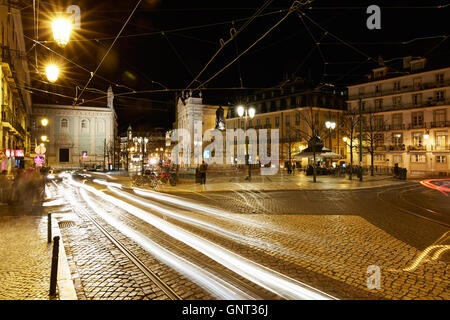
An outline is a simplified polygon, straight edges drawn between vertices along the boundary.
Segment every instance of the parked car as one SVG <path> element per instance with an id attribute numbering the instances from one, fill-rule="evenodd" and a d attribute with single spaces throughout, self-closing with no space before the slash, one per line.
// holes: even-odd
<path id="1" fill-rule="evenodd" d="M 46 177 L 47 181 L 62 181 L 63 175 L 61 170 L 54 169 L 50 169 Z"/>

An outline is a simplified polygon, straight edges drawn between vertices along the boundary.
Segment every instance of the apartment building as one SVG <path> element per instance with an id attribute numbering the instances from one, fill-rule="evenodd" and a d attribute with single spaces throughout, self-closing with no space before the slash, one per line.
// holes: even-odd
<path id="1" fill-rule="evenodd" d="M 344 112 L 345 104 L 345 91 L 336 88 L 330 84 L 321 84 L 314 86 L 300 78 L 291 78 L 275 87 L 262 90 L 245 97 L 243 105 L 247 108 L 255 108 L 255 114 L 253 118 L 239 117 L 235 109 L 230 108 L 226 122 L 227 129 L 268 129 L 268 136 L 271 129 L 278 129 L 280 135 L 279 158 L 282 165 L 288 161 L 293 161 L 293 156 L 308 146 L 307 136 L 311 133 L 311 126 L 310 122 L 313 118 L 316 126 L 321 128 L 323 135 L 325 147 L 329 148 L 335 153 L 344 156 L 346 151 L 342 140 L 343 134 L 339 129 Z M 335 129 L 328 131 L 324 129 L 327 121 L 335 123 Z M 303 159 L 306 165 L 307 159 Z"/>
<path id="2" fill-rule="evenodd" d="M 431 70 L 427 67 L 427 62 L 425 58 L 413 59 L 409 58 L 403 59 L 403 69 L 397 70 L 384 66 L 373 69 L 367 80 L 361 83 L 348 87 L 348 94 L 347 107 L 349 112 L 358 112 L 361 106 L 365 124 L 372 118 L 376 131 L 373 135 L 375 141 L 374 166 L 385 167 L 392 167 L 396 164 L 407 169 L 409 176 L 431 176 L 448 175 L 450 171 L 449 117 L 450 73 L 450 67 Z M 364 142 L 363 166 L 369 166 L 371 162 L 371 156 L 367 149 L 367 142 Z"/>
<path id="3" fill-rule="evenodd" d="M 31 113 L 31 97 L 29 92 L 26 88 L 30 86 L 30 76 L 28 68 L 22 23 L 21 12 L 16 6 L 14 2 L 4 0 L 0 0 L 0 23 L 1 27 L 0 42 L 0 112 L 0 156 L 1 170 L 10 170 L 15 167 L 24 167 L 27 159 L 31 165 L 30 150 L 29 116 Z"/>

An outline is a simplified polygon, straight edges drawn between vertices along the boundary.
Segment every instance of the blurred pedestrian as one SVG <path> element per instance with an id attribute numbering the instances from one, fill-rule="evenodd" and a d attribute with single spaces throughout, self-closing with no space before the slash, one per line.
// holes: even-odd
<path id="1" fill-rule="evenodd" d="M 206 184 L 206 174 L 208 165 L 204 162 L 206 161 L 202 161 L 202 163 L 199 168 L 199 171 L 201 179 L 201 184 L 204 185 Z"/>
<path id="2" fill-rule="evenodd" d="M 1 172 L 0 179 L 0 203 L 8 203 L 9 199 L 10 191 L 10 183 L 7 176 L 7 172 L 8 171 L 4 170 Z"/>

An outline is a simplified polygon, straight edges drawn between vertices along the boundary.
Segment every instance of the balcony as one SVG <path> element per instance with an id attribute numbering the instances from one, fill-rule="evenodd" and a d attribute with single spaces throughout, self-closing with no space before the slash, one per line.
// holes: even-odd
<path id="1" fill-rule="evenodd" d="M 405 130 L 405 124 L 393 124 L 391 125 L 387 125 L 386 128 L 387 131 L 401 130 Z"/>
<path id="2" fill-rule="evenodd" d="M 406 149 L 404 144 L 400 145 L 391 145 L 388 147 L 389 151 L 405 151 L 405 149 Z"/>
<path id="3" fill-rule="evenodd" d="M 408 151 L 426 151 L 426 146 L 408 146 Z"/>
<path id="4" fill-rule="evenodd" d="M 437 128 L 450 127 L 450 121 L 439 121 L 435 122 L 430 122 L 430 128 Z"/>
<path id="5" fill-rule="evenodd" d="M 450 79 L 445 81 L 435 82 L 424 83 L 419 87 L 411 85 L 407 86 L 403 86 L 397 89 L 383 89 L 378 92 L 373 91 L 365 94 L 359 94 L 359 93 L 349 96 L 349 100 L 356 100 L 360 98 L 364 99 L 367 98 L 377 97 L 397 94 L 425 90 L 450 86 Z M 391 79 L 394 80 L 395 78 Z"/>
<path id="6" fill-rule="evenodd" d="M 416 124 L 409 123 L 407 127 L 409 129 L 407 130 L 418 129 L 423 129 L 427 128 L 425 122 Z"/>
<path id="7" fill-rule="evenodd" d="M 12 130 L 22 135 L 26 134 L 25 130 L 22 126 L 20 122 L 18 120 L 14 115 L 8 105 L 2 105 L 1 120 L 4 124 L 4 126 L 8 127 Z"/>

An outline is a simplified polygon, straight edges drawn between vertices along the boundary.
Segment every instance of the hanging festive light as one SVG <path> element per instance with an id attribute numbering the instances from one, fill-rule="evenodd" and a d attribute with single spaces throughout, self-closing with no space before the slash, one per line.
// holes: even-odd
<path id="1" fill-rule="evenodd" d="M 55 19 L 52 23 L 52 27 L 54 39 L 57 43 L 60 46 L 64 47 L 69 41 L 72 28 L 72 21 L 68 19 L 63 17 L 60 17 Z"/>
<path id="2" fill-rule="evenodd" d="M 59 68 L 55 65 L 53 64 L 46 66 L 46 75 L 49 82 L 54 82 L 57 80 L 59 72 Z"/>

